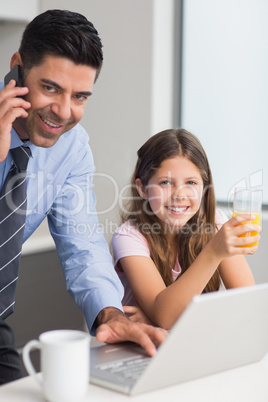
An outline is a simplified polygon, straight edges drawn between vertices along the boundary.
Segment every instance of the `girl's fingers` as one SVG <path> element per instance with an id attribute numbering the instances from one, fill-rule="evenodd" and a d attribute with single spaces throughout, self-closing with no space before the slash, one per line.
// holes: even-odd
<path id="1" fill-rule="evenodd" d="M 137 312 L 138 308 L 135 306 L 123 306 L 124 312 L 127 314 L 135 314 Z"/>
<path id="2" fill-rule="evenodd" d="M 238 236 L 246 233 L 255 232 L 254 234 L 261 232 L 261 227 L 259 225 L 253 224 L 243 224 L 236 227 L 235 226 L 234 233 L 237 237 Z"/>
<path id="3" fill-rule="evenodd" d="M 261 237 L 260 235 L 255 235 L 253 236 L 237 237 L 237 241 L 235 242 L 238 244 L 236 245 L 241 247 L 249 245 L 253 243 L 255 243 L 259 241 Z"/>
<path id="4" fill-rule="evenodd" d="M 240 215 L 235 215 L 235 216 L 231 218 L 229 222 L 235 223 L 233 224 L 235 225 L 239 224 L 245 221 L 255 220 L 253 219 L 255 219 L 255 215 L 253 214 L 238 214 Z"/>
<path id="5" fill-rule="evenodd" d="M 258 246 L 253 246 L 251 247 L 242 247 L 239 249 L 243 251 L 242 252 L 241 254 L 246 255 L 251 255 L 255 253 L 258 248 Z"/>

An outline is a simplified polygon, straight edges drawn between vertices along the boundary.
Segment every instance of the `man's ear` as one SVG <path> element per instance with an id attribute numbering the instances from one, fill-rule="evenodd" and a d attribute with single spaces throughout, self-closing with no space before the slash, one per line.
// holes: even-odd
<path id="1" fill-rule="evenodd" d="M 140 179 L 138 177 L 135 181 L 136 185 L 136 188 L 140 196 L 144 199 L 148 199 L 148 197 L 147 192 Z"/>
<path id="2" fill-rule="evenodd" d="M 16 65 L 20 65 L 22 68 L 23 64 L 22 59 L 20 54 L 21 53 L 17 52 L 16 53 L 15 52 L 11 58 L 10 65 L 11 70 Z"/>

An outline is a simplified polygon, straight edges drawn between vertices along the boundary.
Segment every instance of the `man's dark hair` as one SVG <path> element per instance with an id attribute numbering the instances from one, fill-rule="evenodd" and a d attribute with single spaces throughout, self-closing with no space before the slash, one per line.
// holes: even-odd
<path id="1" fill-rule="evenodd" d="M 33 66 L 37 66 L 41 64 L 46 56 L 49 55 L 67 58 L 77 64 L 87 65 L 96 69 L 96 80 L 101 69 L 103 60 L 102 45 L 99 35 L 93 24 L 84 16 L 78 13 L 65 10 L 49 10 L 35 17 L 27 26 L 23 34 L 19 50 L 23 62 L 24 78 Z"/>

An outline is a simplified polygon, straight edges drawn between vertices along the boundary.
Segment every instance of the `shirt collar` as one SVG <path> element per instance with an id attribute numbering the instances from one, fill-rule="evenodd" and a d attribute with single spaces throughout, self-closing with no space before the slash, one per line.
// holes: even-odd
<path id="1" fill-rule="evenodd" d="M 11 142 L 10 149 L 12 149 L 21 146 L 26 146 L 30 147 L 31 151 L 31 156 L 33 155 L 32 150 L 32 143 L 29 141 L 23 142 L 18 135 L 16 131 L 12 128 L 11 133 Z"/>

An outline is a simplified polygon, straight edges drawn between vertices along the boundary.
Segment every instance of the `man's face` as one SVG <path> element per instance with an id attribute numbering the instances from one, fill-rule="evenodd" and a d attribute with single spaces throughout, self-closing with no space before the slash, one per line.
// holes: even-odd
<path id="1" fill-rule="evenodd" d="M 20 118 L 15 121 L 14 127 L 22 140 L 30 139 L 33 144 L 42 147 L 50 147 L 56 143 L 61 135 L 76 125 L 82 118 L 87 100 L 91 94 L 96 74 L 96 69 L 85 65 L 77 65 L 68 59 L 54 56 L 47 56 L 41 65 L 32 67 L 24 81 L 24 85 L 29 88 L 29 92 L 24 98 L 31 103 L 31 107 L 28 111 L 28 117 L 25 119 Z"/>

